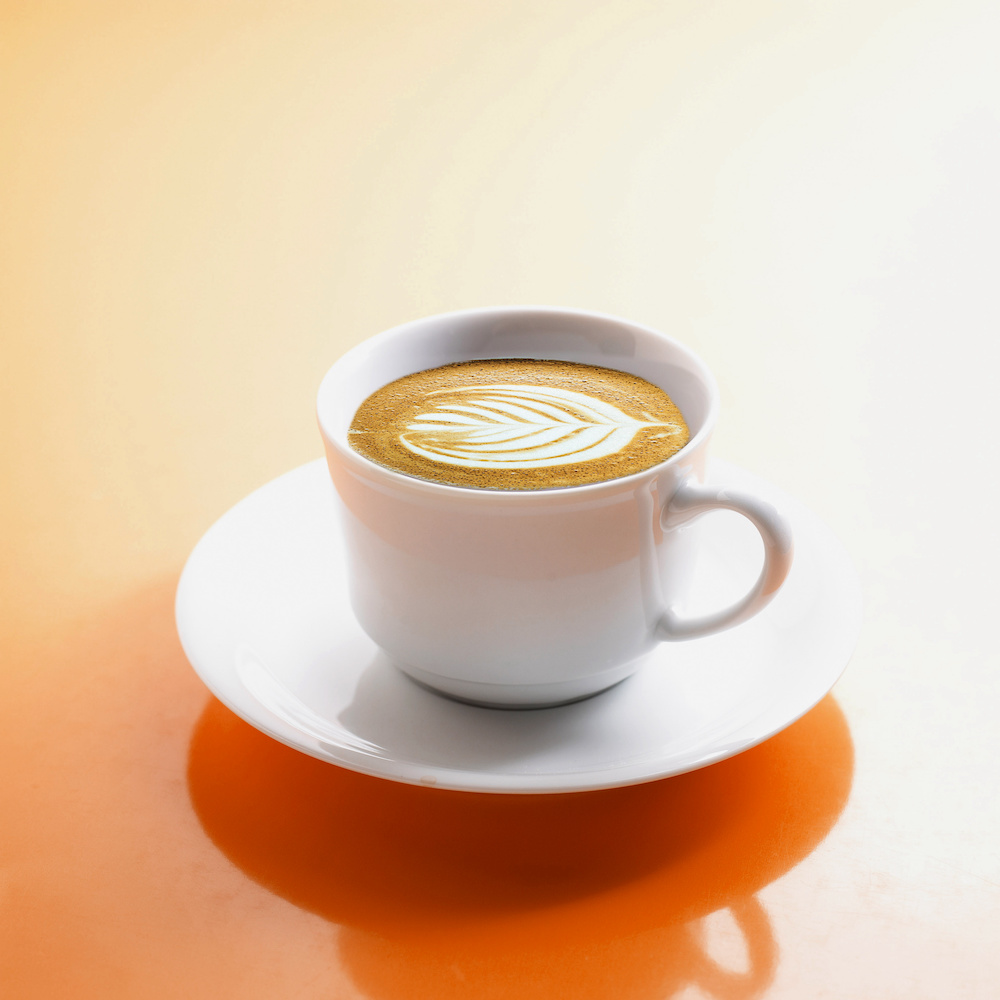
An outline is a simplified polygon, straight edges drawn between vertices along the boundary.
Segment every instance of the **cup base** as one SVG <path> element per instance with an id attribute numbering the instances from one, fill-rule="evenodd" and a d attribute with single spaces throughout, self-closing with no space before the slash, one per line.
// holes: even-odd
<path id="1" fill-rule="evenodd" d="M 420 686 L 434 693 L 456 701 L 480 707 L 508 710 L 525 710 L 551 708 L 569 704 L 593 697 L 620 683 L 637 670 L 641 664 L 641 659 L 598 675 L 547 684 L 500 684 L 466 681 L 439 675 L 410 666 L 396 663 L 397 668 Z"/>

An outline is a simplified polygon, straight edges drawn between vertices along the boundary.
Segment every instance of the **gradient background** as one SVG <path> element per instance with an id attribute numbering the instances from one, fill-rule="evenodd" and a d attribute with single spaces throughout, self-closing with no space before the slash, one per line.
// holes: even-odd
<path id="1" fill-rule="evenodd" d="M 527 997 L 541 967 L 556 969 L 547 995 L 643 997 L 988 998 L 1000 980 L 999 674 L 996 668 L 998 270 L 1000 266 L 1000 14 L 994 2 L 593 0 L 290 2 L 0 2 L 0 513 L 2 642 L 0 724 L 0 990 L 8 997 Z M 261 744 L 211 700 L 178 651 L 170 617 L 173 587 L 186 555 L 206 527 L 252 488 L 321 453 L 312 404 L 321 374 L 347 347 L 395 323 L 451 308 L 537 302 L 607 311 L 664 329 L 691 345 L 718 374 L 724 402 L 714 452 L 766 476 L 816 509 L 847 543 L 865 583 L 867 623 L 852 666 L 829 700 L 772 749 L 740 758 L 761 783 L 778 756 L 791 784 L 764 827 L 733 819 L 750 911 L 728 889 L 663 919 L 656 944 L 641 948 L 623 902 L 599 943 L 574 935 L 590 918 L 580 909 L 540 963 L 508 960 L 527 945 L 484 934 L 457 958 L 439 943 L 403 944 L 388 927 L 421 905 L 376 885 L 357 892 L 383 906 L 367 923 L 326 904 L 348 890 L 306 899 L 293 886 L 315 882 L 323 851 L 289 860 L 281 838 L 250 850 L 240 839 L 254 795 L 233 796 L 242 739 L 276 783 L 343 795 L 358 810 L 400 806 L 434 829 L 481 830 L 472 796 L 443 819 L 434 799 L 363 786 Z M 737 769 L 641 793 L 662 812 L 682 788 L 706 809 Z M 729 969 L 760 966 L 749 979 L 697 978 L 693 953 L 668 923 Z M 655 952 L 643 984 L 575 977 L 580 969 L 638 969 Z M 286 805 L 297 818 L 292 844 L 343 822 Z M 649 863 L 694 887 L 706 881 L 677 854 Z M 214 786 L 201 765 L 230 753 L 234 771 Z M 516 802 L 485 825 L 513 831 L 525 821 Z M 580 822 L 531 808 L 539 830 Z M 409 857 L 398 843 L 365 864 Z"/>

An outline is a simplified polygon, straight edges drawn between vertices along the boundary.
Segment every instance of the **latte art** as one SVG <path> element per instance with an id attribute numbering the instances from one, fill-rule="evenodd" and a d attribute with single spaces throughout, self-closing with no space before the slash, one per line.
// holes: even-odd
<path id="1" fill-rule="evenodd" d="M 636 376 L 607 368 L 568 362 L 525 359 L 493 359 L 453 364 L 405 376 L 376 391 L 361 404 L 348 432 L 351 448 L 373 461 L 402 473 L 451 485 L 488 489 L 533 490 L 588 484 L 630 475 L 666 460 L 688 442 L 688 430 L 681 413 L 663 390 Z"/>
<path id="2" fill-rule="evenodd" d="M 610 403 L 575 390 L 533 385 L 497 384 L 440 391 L 427 398 L 435 409 L 418 415 L 399 437 L 407 449 L 432 461 L 473 468 L 543 468 L 604 458 L 626 449 L 641 428 L 656 427 L 679 430 L 678 424 L 633 418 Z"/>

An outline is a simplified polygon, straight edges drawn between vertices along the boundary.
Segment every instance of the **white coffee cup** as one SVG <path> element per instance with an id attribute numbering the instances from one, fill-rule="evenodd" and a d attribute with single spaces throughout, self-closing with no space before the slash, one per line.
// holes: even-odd
<path id="1" fill-rule="evenodd" d="M 783 582 L 790 567 L 792 547 L 788 524 L 771 503 L 741 491 L 702 484 L 708 442 L 718 410 L 718 392 L 710 372 L 693 353 L 663 333 L 610 316 L 582 311 L 537 307 L 500 307 L 460 311 L 417 320 L 379 334 L 346 353 L 327 373 L 318 393 L 318 416 L 331 476 L 341 503 L 352 605 L 359 624 L 403 672 L 427 687 L 457 699 L 495 707 L 540 707 L 586 698 L 627 678 L 659 642 L 696 638 L 737 625 L 763 609 Z M 377 465 L 349 448 L 347 431 L 358 406 L 375 390 L 404 375 L 458 361 L 518 357 L 572 361 L 631 372 L 664 389 L 682 411 L 691 432 L 690 442 L 670 459 L 638 474 L 582 486 L 528 491 L 502 491 L 459 487 L 421 480 Z M 679 617 L 674 608 L 692 581 L 692 563 L 681 526 L 705 511 L 735 510 L 754 523 L 764 542 L 764 565 L 756 582 L 741 600 L 712 614 L 694 618 Z"/>

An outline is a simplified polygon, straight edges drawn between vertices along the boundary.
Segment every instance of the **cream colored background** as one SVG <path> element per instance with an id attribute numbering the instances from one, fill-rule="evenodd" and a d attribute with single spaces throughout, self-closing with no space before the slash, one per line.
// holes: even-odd
<path id="1" fill-rule="evenodd" d="M 715 452 L 763 474 L 806 501 L 836 528 L 855 558 L 867 592 L 867 622 L 858 654 L 836 693 L 851 723 L 859 762 L 853 797 L 839 826 L 808 860 L 764 893 L 783 957 L 769 997 L 989 998 L 1000 979 L 995 937 L 1000 921 L 999 679 L 996 646 L 998 233 L 1000 229 L 1000 15 L 992 2 L 597 2 L 593 0 L 157 3 L 5 3 L 0 7 L 2 112 L 0 270 L 4 641 L 19 649 L 175 573 L 204 528 L 250 489 L 321 452 L 312 411 L 315 388 L 329 363 L 361 338 L 418 315 L 479 304 L 544 303 L 609 311 L 665 329 L 693 346 L 718 374 L 724 399 Z M 738 934 L 720 916 L 710 928 L 717 953 L 738 962 Z"/>

